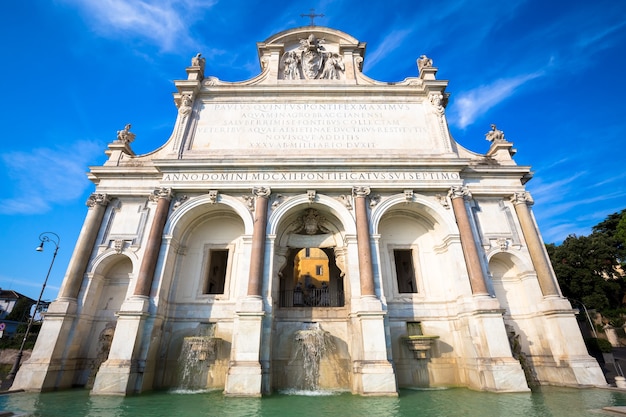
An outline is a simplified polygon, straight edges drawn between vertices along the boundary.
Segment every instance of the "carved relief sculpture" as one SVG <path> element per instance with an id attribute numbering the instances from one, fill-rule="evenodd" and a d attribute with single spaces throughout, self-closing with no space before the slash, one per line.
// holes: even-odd
<path id="1" fill-rule="evenodd" d="M 420 70 L 423 68 L 428 68 L 433 67 L 433 60 L 425 55 L 421 55 L 418 59 L 417 61 L 418 69 Z"/>
<path id="2" fill-rule="evenodd" d="M 308 38 L 300 40 L 301 57 L 300 60 L 304 77 L 307 79 L 313 79 L 317 78 L 322 68 L 325 48 L 320 44 L 324 42 L 324 39 L 318 39 L 311 33 Z"/>
<path id="3" fill-rule="evenodd" d="M 93 207 L 96 205 L 100 205 L 105 206 L 109 203 L 109 199 L 107 194 L 103 194 L 93 193 L 88 198 L 85 204 L 89 207 Z"/>
<path id="4" fill-rule="evenodd" d="M 178 196 L 177 196 L 176 200 L 173 205 L 172 210 L 173 211 L 174 211 L 187 200 L 188 200 L 188 196 L 186 195 L 180 195 Z"/>
<path id="5" fill-rule="evenodd" d="M 340 74 L 345 70 L 345 66 L 343 62 L 342 58 L 339 54 L 335 53 L 325 55 L 324 64 L 324 69 L 321 76 L 322 79 L 340 79 Z"/>
<path id="6" fill-rule="evenodd" d="M 191 112 L 192 106 L 192 99 L 191 94 L 183 94 L 180 100 L 179 114 L 186 116 Z"/>
<path id="7" fill-rule="evenodd" d="M 197 55 L 191 58 L 191 66 L 196 67 L 200 67 L 202 73 L 204 72 L 205 66 L 205 62 L 206 62 L 205 58 L 201 57 L 201 53 L 197 53 Z"/>
<path id="8" fill-rule="evenodd" d="M 491 142 L 498 141 L 505 141 L 505 138 L 504 133 L 502 130 L 498 130 L 495 124 L 491 124 L 491 131 L 485 134 L 487 140 Z"/>
<path id="9" fill-rule="evenodd" d="M 124 128 L 124 129 L 117 132 L 117 140 L 120 141 L 125 144 L 130 144 L 135 138 L 135 134 L 131 132 L 130 133 L 131 124 L 127 124 Z"/>
<path id="10" fill-rule="evenodd" d="M 288 80 L 292 80 L 301 79 L 299 67 L 300 67 L 300 59 L 295 51 L 285 52 L 283 61 L 284 65 L 284 79 Z"/>
<path id="11" fill-rule="evenodd" d="M 302 216 L 298 217 L 293 223 L 294 229 L 294 233 L 299 234 L 314 235 L 322 233 L 329 233 L 330 231 L 321 224 L 326 220 L 317 210 L 313 209 L 307 209 Z"/>
<path id="12" fill-rule="evenodd" d="M 208 195 L 209 200 L 209 204 L 214 204 L 217 202 L 218 194 L 219 194 L 218 190 L 209 190 Z"/>

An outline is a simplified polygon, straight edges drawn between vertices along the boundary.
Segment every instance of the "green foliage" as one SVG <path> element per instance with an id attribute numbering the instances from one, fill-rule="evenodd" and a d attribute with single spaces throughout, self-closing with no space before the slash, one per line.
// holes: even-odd
<path id="1" fill-rule="evenodd" d="M 548 244 L 546 247 L 562 291 L 565 296 L 583 302 L 587 308 L 598 310 L 613 321 L 619 321 L 623 312 L 618 310 L 622 305 L 626 291 L 626 281 L 624 276 L 623 261 L 626 257 L 626 243 L 619 238 L 621 232 L 617 229 L 622 225 L 626 230 L 626 209 L 608 216 L 606 220 L 593 227 L 593 232 L 588 236 L 569 235 L 561 245 Z"/>
<path id="2" fill-rule="evenodd" d="M 21 322 L 26 321 L 30 318 L 30 310 L 33 304 L 29 299 L 22 297 L 17 300 L 17 301 L 11 312 L 6 318 L 6 320 L 15 321 Z"/>
<path id="3" fill-rule="evenodd" d="M 608 340 L 604 339 L 596 338 L 586 338 L 585 341 L 586 346 L 590 354 L 599 353 L 611 353 L 613 348 L 611 344 Z"/>

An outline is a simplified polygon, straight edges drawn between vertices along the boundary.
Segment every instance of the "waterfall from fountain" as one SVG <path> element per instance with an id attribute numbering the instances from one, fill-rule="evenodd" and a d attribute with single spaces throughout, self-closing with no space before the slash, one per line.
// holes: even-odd
<path id="1" fill-rule="evenodd" d="M 184 337 L 181 352 L 179 359 L 179 380 L 178 387 L 185 390 L 206 389 L 207 385 L 209 368 L 215 361 L 220 339 L 214 336 L 214 325 L 205 325 L 200 331 L 200 336 L 194 336 Z"/>
<path id="2" fill-rule="evenodd" d="M 318 323 L 304 323 L 302 329 L 295 332 L 294 339 L 296 350 L 293 362 L 301 359 L 304 372 L 303 389 L 308 390 L 315 390 L 319 389 L 320 363 L 323 358 L 331 354 L 335 349 L 335 345 L 329 332 L 322 330 Z"/>

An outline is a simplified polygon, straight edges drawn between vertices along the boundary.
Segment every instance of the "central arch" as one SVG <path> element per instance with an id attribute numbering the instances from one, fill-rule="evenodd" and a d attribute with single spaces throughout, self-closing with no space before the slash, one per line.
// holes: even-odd
<path id="1" fill-rule="evenodd" d="M 334 344 L 333 353 L 320 361 L 320 388 L 331 389 L 349 389 L 351 385 L 351 354 L 348 341 L 350 333 L 349 306 L 350 292 L 348 264 L 348 242 L 355 241 L 354 235 L 350 239 L 348 231 L 354 232 L 354 223 L 349 211 L 340 203 L 326 196 L 318 195 L 313 203 L 304 195 L 291 199 L 277 207 L 270 217 L 268 229 L 274 233 L 271 295 L 274 300 L 272 339 L 271 343 L 272 383 L 274 389 L 298 388 L 302 382 L 301 361 L 297 339 L 299 332 L 312 326 L 328 335 Z"/>

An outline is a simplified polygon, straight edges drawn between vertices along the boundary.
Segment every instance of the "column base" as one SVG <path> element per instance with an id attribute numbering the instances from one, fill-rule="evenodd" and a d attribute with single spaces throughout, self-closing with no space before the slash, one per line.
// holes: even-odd
<path id="1" fill-rule="evenodd" d="M 130 394 L 135 393 L 136 382 L 140 374 L 138 371 L 138 366 L 132 364 L 131 361 L 123 360 L 107 360 L 101 366 L 93 387 L 91 393 L 95 395 L 115 395 L 124 396 Z"/>
<path id="2" fill-rule="evenodd" d="M 353 364 L 353 393 L 365 396 L 398 396 L 395 374 L 390 362 L 384 361 L 355 361 Z"/>
<path id="3" fill-rule="evenodd" d="M 64 351 L 71 340 L 77 305 L 76 300 L 58 300 L 50 304 L 45 320 L 41 329 L 30 359 L 21 364 L 10 389 L 36 392 L 53 390 L 61 388 L 70 388 L 73 380 L 73 370 L 63 358 Z"/>
<path id="4" fill-rule="evenodd" d="M 257 362 L 244 362 L 240 363 L 231 364 L 228 372 L 225 390 L 224 393 L 227 396 L 242 397 L 262 397 L 262 370 L 260 364 Z"/>
<path id="5" fill-rule="evenodd" d="M 520 364 L 516 359 L 506 358 L 486 358 L 478 359 L 474 364 L 469 364 L 465 370 L 465 377 L 468 388 L 481 391 L 500 392 L 526 392 L 530 391 L 523 371 Z"/>
<path id="6" fill-rule="evenodd" d="M 531 357 L 529 358 L 532 363 L 537 375 L 540 384 L 548 385 L 567 386 L 582 388 L 589 387 L 606 387 L 608 384 L 601 369 L 595 359 L 589 356 L 583 356 L 576 358 L 571 358 L 566 361 L 562 361 L 558 363 L 551 357 L 544 358 L 540 357 Z"/>

